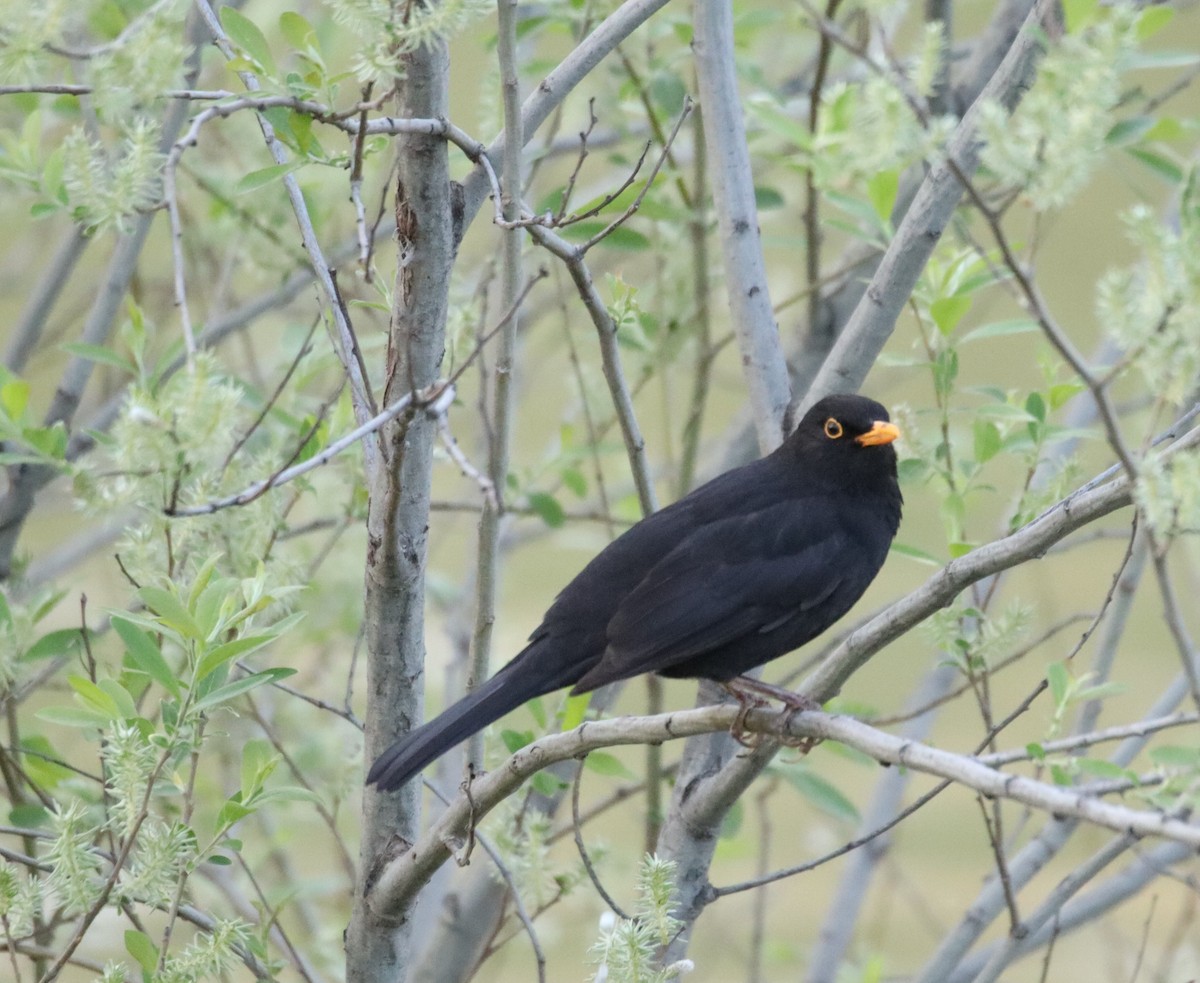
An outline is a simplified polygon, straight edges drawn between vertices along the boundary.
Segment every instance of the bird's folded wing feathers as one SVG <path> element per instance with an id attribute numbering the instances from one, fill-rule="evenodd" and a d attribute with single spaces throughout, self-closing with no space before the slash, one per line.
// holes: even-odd
<path id="1" fill-rule="evenodd" d="M 667 554 L 619 606 L 608 625 L 608 649 L 602 662 L 619 677 L 666 667 L 781 623 L 794 613 L 821 603 L 837 586 L 838 559 L 850 547 L 847 539 L 825 515 L 825 522 L 793 506 L 768 510 L 752 519 L 742 516 L 716 522 L 696 531 Z M 763 536 L 763 528 L 771 529 L 771 536 Z"/>

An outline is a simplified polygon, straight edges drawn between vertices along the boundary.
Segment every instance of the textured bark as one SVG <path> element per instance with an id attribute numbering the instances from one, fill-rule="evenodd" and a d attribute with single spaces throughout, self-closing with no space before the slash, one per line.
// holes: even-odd
<path id="1" fill-rule="evenodd" d="M 367 555 L 364 581 L 368 684 L 364 759 L 369 762 L 421 719 L 424 657 L 424 594 L 434 422 L 419 411 L 400 417 L 381 432 L 381 468 L 367 475 L 370 493 Z M 454 253 L 453 227 L 447 146 L 441 138 L 410 134 L 399 136 L 396 199 L 398 259 L 389 342 L 385 405 L 436 380 L 442 357 L 449 282 Z M 410 937 L 408 912 L 374 912 L 366 903 L 368 888 L 384 860 L 416 835 L 420 785 L 414 783 L 398 793 L 380 794 L 370 787 L 364 791 L 359 876 L 352 919 L 347 932 L 347 979 L 360 983 L 394 983 L 407 977 Z M 438 117 L 447 113 L 448 55 L 443 45 L 422 46 L 407 57 L 397 116 Z"/>

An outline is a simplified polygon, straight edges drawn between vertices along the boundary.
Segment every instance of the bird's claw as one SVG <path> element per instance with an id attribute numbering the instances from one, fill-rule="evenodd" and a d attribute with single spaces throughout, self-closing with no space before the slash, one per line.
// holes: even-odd
<path id="1" fill-rule="evenodd" d="M 722 683 L 723 687 L 739 702 L 740 708 L 731 725 L 731 735 L 744 747 L 755 750 L 761 743 L 764 737 L 760 732 L 748 737 L 745 725 L 747 715 L 751 710 L 768 706 L 768 699 L 776 699 L 789 709 L 783 721 L 783 730 L 787 730 L 796 713 L 821 709 L 821 704 L 806 694 L 794 692 L 747 676 L 738 676 Z M 821 742 L 821 738 L 785 736 L 776 739 L 784 746 L 797 749 L 801 754 L 807 754 Z"/>

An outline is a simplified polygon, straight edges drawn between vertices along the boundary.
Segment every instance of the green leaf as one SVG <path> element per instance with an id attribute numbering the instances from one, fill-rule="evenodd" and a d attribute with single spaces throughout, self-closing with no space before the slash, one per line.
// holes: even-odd
<path id="1" fill-rule="evenodd" d="M 114 698 L 86 677 L 73 674 L 67 677 L 68 683 L 75 692 L 77 698 L 85 708 L 110 720 L 120 719 L 122 715 Z"/>
<path id="2" fill-rule="evenodd" d="M 1128 771 L 1115 763 L 1098 759 L 1076 758 L 1075 763 L 1080 772 L 1104 780 L 1120 779 L 1128 776 Z"/>
<path id="3" fill-rule="evenodd" d="M 960 343 L 987 338 L 1026 333 L 1038 330 L 1038 324 L 1030 318 L 1017 318 L 1015 319 L 992 322 L 973 329 L 965 333 L 960 339 Z"/>
<path id="4" fill-rule="evenodd" d="M 293 11 L 285 11 L 280 15 L 279 24 L 281 32 L 285 40 L 295 48 L 301 51 L 314 46 L 317 40 L 315 30 L 306 18 Z"/>
<path id="5" fill-rule="evenodd" d="M 957 295 L 936 299 L 930 306 L 930 313 L 940 332 L 945 336 L 951 335 L 954 329 L 971 307 L 971 297 L 962 295 Z"/>
<path id="6" fill-rule="evenodd" d="M 1200 747 L 1188 747 L 1169 745 L 1164 745 L 1150 750 L 1149 755 L 1152 761 L 1157 765 L 1164 767 L 1192 769 L 1200 767 Z"/>
<path id="7" fill-rule="evenodd" d="M 65 455 L 67 444 L 67 431 L 64 423 L 60 421 L 48 427 L 26 428 L 22 435 L 27 444 L 45 457 L 57 461 L 65 460 Z"/>
<path id="8" fill-rule="evenodd" d="M 1155 117 L 1147 115 L 1137 115 L 1126 119 L 1120 120 L 1111 127 L 1105 137 L 1105 141 L 1110 147 L 1139 142 L 1158 122 Z"/>
<path id="9" fill-rule="evenodd" d="M 177 678 L 151 636 L 125 617 L 114 615 L 111 619 L 111 625 L 125 644 L 131 664 L 151 678 L 177 699 L 182 695 Z"/>
<path id="10" fill-rule="evenodd" d="M 1060 660 L 1047 664 L 1046 671 L 1046 677 L 1054 704 L 1058 708 L 1063 707 L 1068 697 L 1070 689 L 1070 676 L 1064 664 Z"/>
<path id="11" fill-rule="evenodd" d="M 124 941 L 126 950 L 135 960 L 147 976 L 151 976 L 156 972 L 159 956 L 158 949 L 150 938 L 142 932 L 130 929 L 124 932 Z"/>
<path id="12" fill-rule="evenodd" d="M 624 251 L 644 251 L 651 246 L 650 240 L 643 234 L 624 224 L 608 232 L 601 241 L 608 247 Z M 564 237 L 574 242 L 581 242 L 589 240 L 604 230 L 609 223 L 594 221 L 582 221 L 568 226 L 561 231 Z"/>
<path id="13" fill-rule="evenodd" d="M 1149 150 L 1141 146 L 1125 148 L 1127 153 L 1165 179 L 1173 185 L 1178 185 L 1184 178 L 1183 168 L 1164 154 Z"/>
<path id="14" fill-rule="evenodd" d="M 561 726 L 564 731 L 573 729 L 582 723 L 591 702 L 592 692 L 568 696 L 561 712 Z"/>
<path id="15" fill-rule="evenodd" d="M 1175 12 L 1170 6 L 1162 5 L 1156 5 L 1143 8 L 1138 18 L 1136 26 L 1136 35 L 1139 42 L 1145 41 L 1160 31 L 1174 19 Z"/>
<path id="16" fill-rule="evenodd" d="M 243 746 L 240 767 L 240 788 L 242 801 L 248 801 L 261 790 L 266 780 L 274 770 L 280 758 L 266 741 L 261 739 L 255 739 L 246 742 Z"/>
<path id="17" fill-rule="evenodd" d="M 1000 432 L 994 423 L 985 419 L 976 418 L 973 425 L 974 447 L 975 460 L 979 463 L 983 463 L 991 459 L 1001 450 L 1002 440 Z"/>
<path id="18" fill-rule="evenodd" d="M 755 186 L 754 192 L 756 207 L 761 211 L 771 210 L 781 208 L 786 204 L 784 197 L 774 188 L 762 186 Z"/>
<path id="19" fill-rule="evenodd" d="M 890 551 L 899 555 L 907 557 L 916 561 L 936 568 L 942 565 L 937 558 L 925 551 L 920 549 L 903 543 L 893 542 L 890 548 Z"/>
<path id="20" fill-rule="evenodd" d="M 553 797 L 567 787 L 567 783 L 549 771 L 538 771 L 531 780 L 531 784 L 535 791 L 546 797 Z"/>
<path id="21" fill-rule="evenodd" d="M 855 805 L 848 799 L 833 785 L 825 779 L 815 774 L 807 767 L 788 769 L 785 773 L 787 780 L 801 795 L 817 808 L 836 819 L 848 823 L 857 823 L 860 817 Z"/>
<path id="22" fill-rule="evenodd" d="M 13 379 L 0 386 L 0 407 L 8 418 L 16 422 L 20 421 L 24 414 L 27 405 L 30 392 L 29 383 L 22 379 Z"/>
<path id="23" fill-rule="evenodd" d="M 268 44 L 264 35 L 259 27 L 233 7 L 225 6 L 220 9 L 220 21 L 230 39 L 268 75 L 272 76 L 276 74 L 276 67 Z"/>
<path id="24" fill-rule="evenodd" d="M 520 731 L 513 729 L 506 728 L 501 730 L 500 735 L 501 740 L 509 754 L 514 754 L 533 741 L 536 737 L 532 731 Z"/>
<path id="25" fill-rule="evenodd" d="M 12 614 L 6 597 L 3 591 L 0 591 L 0 626 L 8 627 L 12 625 Z"/>
<path id="26" fill-rule="evenodd" d="M 82 630 L 77 628 L 55 630 L 42 636 L 21 656 L 22 661 L 36 661 L 42 659 L 70 655 L 78 651 L 82 646 L 83 639 Z"/>
<path id="27" fill-rule="evenodd" d="M 1074 34 L 1079 32 L 1094 22 L 1099 5 L 1099 0 L 1063 0 L 1062 4 L 1065 22 L 1068 33 Z"/>
<path id="28" fill-rule="evenodd" d="M 899 172 L 895 170 L 885 170 L 870 176 L 867 185 L 868 199 L 882 223 L 887 224 L 890 220 L 897 196 L 899 183 Z"/>
<path id="29" fill-rule="evenodd" d="M 169 590 L 151 586 L 139 588 L 137 595 L 162 622 L 187 638 L 198 640 L 203 637 L 191 615 L 176 595 Z"/>
<path id="30" fill-rule="evenodd" d="M 110 724 L 113 718 L 108 714 L 81 707 L 54 706 L 44 708 L 35 712 L 36 717 L 46 722 L 63 726 L 78 728 L 102 728 Z"/>
<path id="31" fill-rule="evenodd" d="M 243 195 L 268 185 L 288 174 L 297 170 L 305 164 L 305 160 L 297 160 L 285 163 L 273 165 L 250 172 L 244 175 L 234 187 L 233 195 Z M 232 9 L 224 6 L 225 11 Z"/>
<path id="32" fill-rule="evenodd" d="M 103 346 L 77 342 L 69 342 L 58 346 L 66 353 L 100 364 L 107 365 L 129 375 L 135 375 L 137 370 L 135 365 L 115 351 Z"/>
<path id="33" fill-rule="evenodd" d="M 275 668 L 240 678 L 211 692 L 196 702 L 194 708 L 197 712 L 206 710 L 231 700 L 256 688 L 294 675 L 297 670 L 289 668 Z"/>
<path id="34" fill-rule="evenodd" d="M 560 527 L 564 524 L 565 518 L 564 510 L 557 500 L 550 494 L 542 492 L 529 492 L 526 497 L 530 508 L 538 514 L 549 527 L 554 528 Z"/>
<path id="35" fill-rule="evenodd" d="M 197 681 L 202 680 L 217 668 L 234 659 L 258 650 L 278 638 L 278 632 L 269 632 L 245 636 L 217 646 L 209 650 L 201 659 L 197 667 L 196 674 Z"/>
<path id="36" fill-rule="evenodd" d="M 601 775 L 634 780 L 637 776 L 624 765 L 619 758 L 610 753 L 599 751 L 593 751 L 588 754 L 584 761 L 584 767 Z"/>

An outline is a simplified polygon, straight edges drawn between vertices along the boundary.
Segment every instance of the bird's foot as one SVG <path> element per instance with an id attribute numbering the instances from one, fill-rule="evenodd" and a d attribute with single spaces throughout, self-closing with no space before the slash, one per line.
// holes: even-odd
<path id="1" fill-rule="evenodd" d="M 762 735 L 758 733 L 748 740 L 745 730 L 745 720 L 750 710 L 766 706 L 772 698 L 782 703 L 789 709 L 784 721 L 785 729 L 796 713 L 821 709 L 821 704 L 806 694 L 792 691 L 751 677 L 740 675 L 722 683 L 723 687 L 739 701 L 740 709 L 731 728 L 733 735 L 742 745 L 753 749 L 761 743 Z M 820 743 L 820 739 L 810 738 L 782 737 L 780 743 L 797 749 L 805 755 Z"/>
<path id="2" fill-rule="evenodd" d="M 745 728 L 746 717 L 751 710 L 766 706 L 768 702 L 757 695 L 741 690 L 732 685 L 732 681 L 720 683 L 735 699 L 739 705 L 739 709 L 730 727 L 730 734 L 739 744 L 751 750 L 755 749 L 761 744 L 762 738 L 761 734 L 750 732 Z"/>

